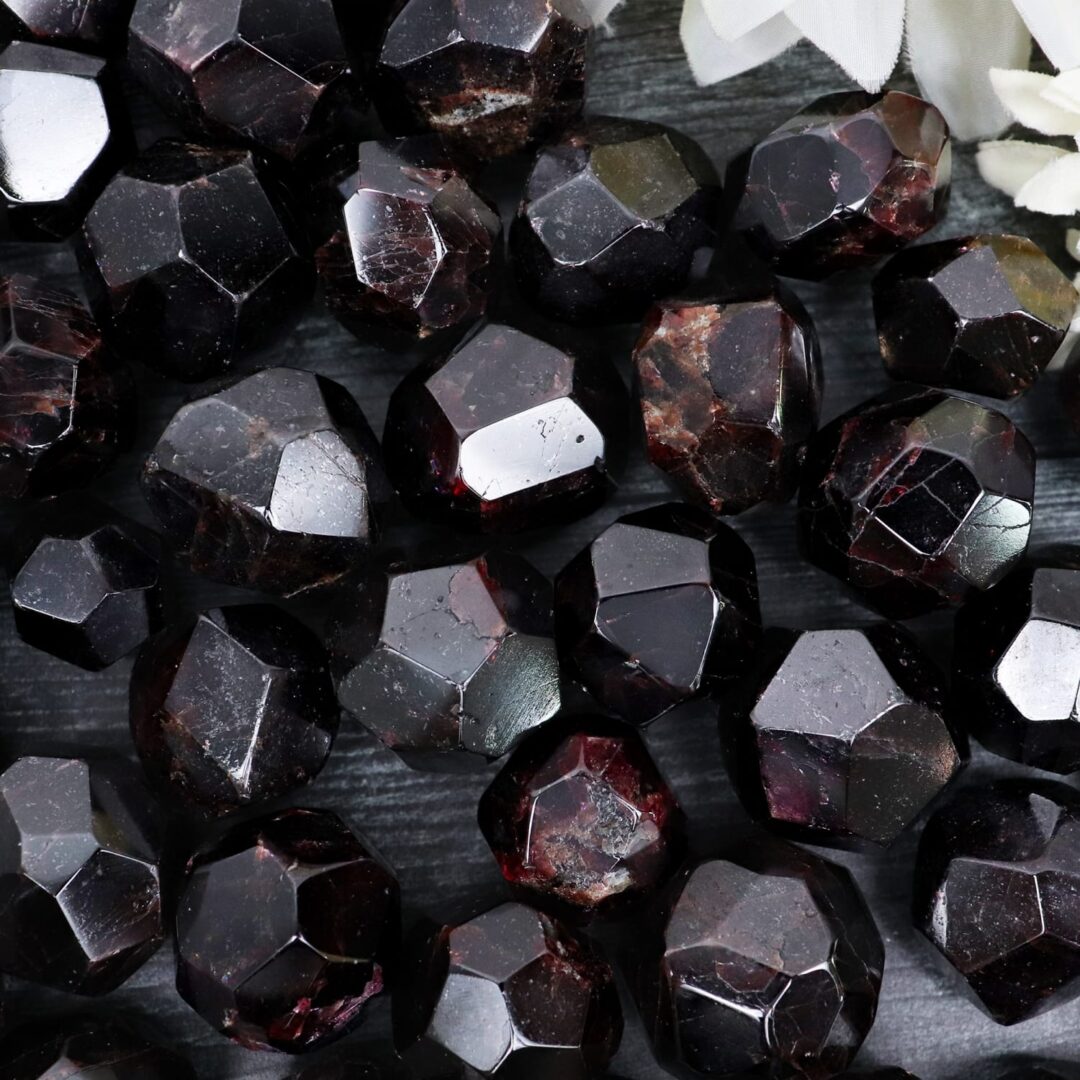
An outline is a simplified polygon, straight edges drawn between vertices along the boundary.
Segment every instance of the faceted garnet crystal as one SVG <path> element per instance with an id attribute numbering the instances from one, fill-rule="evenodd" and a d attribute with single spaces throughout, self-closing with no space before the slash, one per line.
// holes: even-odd
<path id="1" fill-rule="evenodd" d="M 733 227 L 784 276 L 821 279 L 836 271 L 870 265 L 925 233 L 944 215 L 951 179 L 951 146 L 945 120 L 933 105 L 907 93 L 888 91 L 879 95 L 844 91 L 818 99 L 734 161 L 728 171 L 728 190 L 735 204 Z"/>
<path id="2" fill-rule="evenodd" d="M 401 0 L 383 39 L 375 72 L 376 104 L 387 128 L 398 134 L 435 130 L 466 155 L 483 161 L 519 151 L 536 140 L 551 137 L 580 115 L 584 101 L 586 57 L 591 21 L 580 0 Z"/>
<path id="3" fill-rule="evenodd" d="M 701 298 L 665 300 L 651 310 L 634 353 L 638 392 L 650 460 L 671 477 L 685 497 L 714 513 L 739 513 L 761 502 L 785 502 L 795 493 L 804 445 L 817 428 L 822 394 L 821 358 L 816 332 L 805 310 L 793 295 L 776 286 L 760 295 L 729 299 Z"/>
<path id="4" fill-rule="evenodd" d="M 341 607 L 331 635 L 340 704 L 414 767 L 484 764 L 509 752 L 525 733 L 549 720 L 560 708 L 560 678 L 552 624 L 552 591 L 549 582 L 522 557 L 508 552 L 494 551 L 474 559 L 428 567 L 393 566 L 364 574 Z"/>
<path id="5" fill-rule="evenodd" d="M 352 75 L 335 14 L 335 0 L 137 0 L 130 24 L 128 60 L 133 71 L 166 110 L 196 130 L 223 141 L 240 141 L 290 160 L 326 142 L 349 116 L 361 93 Z"/>
<path id="6" fill-rule="evenodd" d="M 655 937 L 642 948 L 637 992 L 644 1022 L 659 1060 L 678 1076 L 806 1078 L 822 1080 L 842 1072 L 851 1062 L 874 1021 L 884 961 L 883 945 L 869 910 L 848 872 L 803 850 L 760 837 L 724 858 L 710 860 L 684 870 L 657 907 Z"/>
<path id="7" fill-rule="evenodd" d="M 740 674 L 757 647 L 761 628 L 753 553 L 735 532 L 698 509 L 670 503 L 625 516 L 606 530 L 562 570 L 556 582 L 556 627 L 560 653 L 569 671 L 581 681 L 603 707 L 634 723 L 647 724 L 671 708 L 704 694 L 728 677 Z"/>
<path id="8" fill-rule="evenodd" d="M 578 1080 L 602 1070 L 616 1050 L 622 1034 L 622 1016 L 612 969 L 596 952 L 557 921 L 522 904 L 506 903 L 459 925 L 436 927 L 418 935 L 394 998 L 394 1035 L 397 1051 L 427 1075 L 461 1063 L 480 1074 L 520 1080 Z"/>
<path id="9" fill-rule="evenodd" d="M 333 814 L 325 811 L 294 808 L 234 826 L 191 859 L 176 913 L 177 988 L 182 997 L 212 1026 L 248 1048 L 302 1053 L 340 1037 L 361 1020 L 364 1004 L 384 990 L 387 962 L 393 958 L 400 930 L 399 889 L 392 872 Z"/>
<path id="10" fill-rule="evenodd" d="M 881 349 L 887 371 L 893 378 L 999 398 L 1011 398 L 1028 390 L 1061 347 L 1080 302 L 1075 286 L 1033 242 L 1020 236 L 978 234 L 912 248 L 895 256 L 874 280 L 874 303 Z"/>
<path id="11" fill-rule="evenodd" d="M 16 630 L 26 643 L 91 671 L 105 668 L 134 650 L 159 628 L 161 614 L 161 552 L 159 539 L 150 531 L 86 496 L 69 495 L 45 501 L 16 534 L 7 560 Z"/>
<path id="12" fill-rule="evenodd" d="M 676 800 L 634 729 L 593 718 L 576 718 L 533 735 L 518 748 L 484 794 L 479 807 L 479 823 L 506 880 L 542 905 L 546 900 L 573 915 L 607 914 L 638 902 L 667 878 L 681 854 L 683 818 Z"/>
<path id="13" fill-rule="evenodd" d="M 122 983 L 156 951 L 163 938 L 160 885 L 153 825 L 146 817 L 148 794 L 130 779 L 130 768 L 120 763 L 92 763 L 76 758 L 22 757 L 0 774 L 0 971 L 69 992 L 91 995 L 108 993 Z"/>
<path id="14" fill-rule="evenodd" d="M 698 251 L 715 243 L 721 200 L 720 180 L 707 156 L 693 140 L 662 124 L 601 116 L 571 130 L 561 140 L 541 150 L 532 169 L 510 239 L 522 293 L 553 319 L 573 323 L 632 321 L 641 317 L 650 303 L 681 288 L 689 278 Z"/>
<path id="15" fill-rule="evenodd" d="M 805 556 L 852 587 L 863 601 L 890 617 L 905 618 L 959 602 L 1001 580 L 1023 558 L 1029 538 L 1034 490 L 1035 454 L 1028 440 L 1002 413 L 939 392 L 898 388 L 866 403 L 829 424 L 809 445 L 800 494 L 800 529 Z"/>
<path id="16" fill-rule="evenodd" d="M 601 505 L 613 489 L 612 473 L 622 462 L 626 431 L 626 391 L 615 368 L 600 356 L 582 359 L 506 325 L 486 324 L 447 358 L 426 363 L 403 380 L 390 400 L 384 437 L 387 468 L 403 502 L 418 515 L 442 520 L 474 532 L 512 532 L 558 524 L 588 514 Z"/>
<path id="17" fill-rule="evenodd" d="M 315 275 L 285 207 L 276 178 L 249 151 L 232 148 L 209 148 L 166 139 L 155 144 L 113 177 L 84 222 L 78 253 L 86 287 L 96 314 L 110 328 L 126 353 L 167 376 L 197 382 L 226 371 L 239 356 L 269 339 L 291 321 L 310 297 Z"/>
<path id="18" fill-rule="evenodd" d="M 27 276 L 0 277 L 0 398 L 5 403 L 0 413 L 0 496 L 19 498 L 42 495 L 80 485 L 106 469 L 119 452 L 128 448 L 132 436 L 133 390 L 126 371 L 105 353 L 99 329 L 83 306 L 69 293 L 46 288 Z"/>
<path id="19" fill-rule="evenodd" d="M 729 750 L 731 770 L 748 810 L 769 824 L 813 841 L 891 843 L 958 772 L 966 757 L 966 741 L 956 738 L 944 716 L 945 690 L 942 676 L 905 631 L 885 623 L 858 630 L 775 631 L 756 674 L 748 680 L 743 706 L 721 716 L 721 735 Z"/>
<path id="20" fill-rule="evenodd" d="M 1001 781 L 986 787 L 964 790 L 930 818 L 921 838 L 915 875 L 914 910 L 916 925 L 965 980 L 989 1015 L 1000 1024 L 1014 1024 L 1071 998 L 1080 990 L 1080 797 L 1075 789 L 1054 782 Z"/>
<path id="21" fill-rule="evenodd" d="M 406 341 L 438 339 L 464 329 L 484 315 L 495 284 L 494 263 L 501 240 L 501 222 L 496 210 L 470 187 L 466 179 L 451 163 L 438 137 L 431 136 L 385 142 L 363 142 L 346 167 L 334 172 L 324 237 L 315 257 L 327 306 L 347 327 L 363 338 L 380 329 Z"/>
<path id="22" fill-rule="evenodd" d="M 142 491 L 169 538 L 188 556 L 193 571 L 226 583 L 288 596 L 337 581 L 367 554 L 375 539 L 377 518 L 389 496 L 376 441 L 355 401 L 341 385 L 305 371 L 272 367 L 179 408 L 142 470 Z"/>
<path id="23" fill-rule="evenodd" d="M 128 21 L 134 0 L 26 0 L 0 0 L 0 35 L 4 40 L 26 39 L 54 45 L 62 45 L 103 55 L 110 55 L 121 52 L 125 43 Z"/>
<path id="24" fill-rule="evenodd" d="M 399 1080 L 399 1069 L 380 1063 L 359 1059 L 350 1058 L 345 1060 L 328 1062 L 307 1068 L 296 1076 L 294 1080 Z"/>
<path id="25" fill-rule="evenodd" d="M 183 801 L 209 813 L 220 813 L 272 798 L 306 783 L 319 772 L 330 750 L 340 720 L 325 652 L 318 640 L 303 624 L 279 609 L 263 604 L 247 604 L 212 610 L 165 630 L 143 648 L 133 669 L 131 687 L 131 728 L 136 748 L 152 778 Z"/>

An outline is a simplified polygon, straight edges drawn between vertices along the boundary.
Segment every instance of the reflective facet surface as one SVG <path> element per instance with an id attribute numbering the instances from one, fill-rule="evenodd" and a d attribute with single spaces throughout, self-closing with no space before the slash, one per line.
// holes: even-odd
<path id="1" fill-rule="evenodd" d="M 100 55 L 113 56 L 123 51 L 128 23 L 134 0 L 1 0 L 0 5 L 0 34 L 6 39 L 24 39 L 89 51 Z"/>

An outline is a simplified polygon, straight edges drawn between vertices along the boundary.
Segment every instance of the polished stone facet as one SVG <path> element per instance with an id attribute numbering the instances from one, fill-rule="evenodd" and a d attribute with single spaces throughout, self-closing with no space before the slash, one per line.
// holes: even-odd
<path id="1" fill-rule="evenodd" d="M 8 558 L 12 605 L 16 629 L 25 643 L 91 671 L 102 670 L 130 653 L 159 628 L 161 616 L 161 545 L 155 534 L 88 497 L 72 495 L 46 500 L 14 536 Z"/>
<path id="2" fill-rule="evenodd" d="M 58 45 L 109 56 L 122 52 L 125 44 L 128 23 L 134 0 L 0 0 L 0 35 L 4 40 L 23 39 L 53 45 Z"/>
<path id="3" fill-rule="evenodd" d="M 915 874 L 914 911 L 916 925 L 965 980 L 987 1013 L 1000 1024 L 1015 1024 L 1074 997 L 1080 987 L 1080 794 L 1059 782 L 1001 781 L 987 787 L 966 789 L 931 817 L 922 835 Z"/>
<path id="4" fill-rule="evenodd" d="M 818 279 L 837 271 L 870 265 L 925 233 L 944 215 L 951 179 L 951 146 L 944 118 L 934 106 L 917 97 L 896 91 L 882 93 L 844 92 L 822 96 L 734 161 L 728 171 L 728 190 L 735 204 L 733 227 L 784 276 Z"/>
<path id="5" fill-rule="evenodd" d="M 755 564 L 752 552 L 735 531 L 693 507 L 669 504 L 624 516 L 606 530 L 562 570 L 556 582 L 556 629 L 561 657 L 570 673 L 581 681 L 603 707 L 636 724 L 646 724 L 684 702 L 702 696 L 727 678 L 741 674 L 756 650 L 761 630 Z"/>
<path id="6" fill-rule="evenodd" d="M 613 490 L 612 474 L 622 462 L 626 432 L 626 393 L 616 369 L 601 357 L 580 358 L 506 325 L 486 324 L 446 359 L 423 364 L 400 384 L 390 400 L 384 438 L 387 469 L 402 500 L 415 514 L 479 532 L 514 532 L 560 524 L 594 511 Z"/>
<path id="7" fill-rule="evenodd" d="M 226 372 L 239 357 L 280 332 L 300 311 L 314 287 L 314 271 L 293 226 L 276 179 L 248 150 L 196 146 L 167 139 L 159 141 L 119 172 L 110 182 L 86 218 L 77 252 L 94 312 L 111 330 L 127 355 L 170 377 L 196 382 Z"/>
<path id="8" fill-rule="evenodd" d="M 399 889 L 392 872 L 331 812 L 293 808 L 234 826 L 192 858 L 176 910 L 177 988 L 181 996 L 212 1026 L 248 1048 L 306 1052 L 342 1036 L 361 1020 L 365 1003 L 385 990 L 387 962 L 392 960 L 400 930 Z"/>
<path id="9" fill-rule="evenodd" d="M 557 921 L 522 904 L 506 903 L 460 925 L 436 927 L 417 936 L 394 998 L 394 1038 L 398 1052 L 430 1076 L 461 1063 L 482 1075 L 519 1080 L 581 1080 L 602 1070 L 617 1049 L 622 1033 L 622 1017 L 612 969 L 596 952 Z"/>
<path id="10" fill-rule="evenodd" d="M 194 571 L 219 581 L 286 596 L 338 581 L 366 556 L 376 537 L 378 517 L 389 496 L 376 441 L 355 401 L 339 384 L 305 371 L 272 367 L 179 408 L 142 470 L 142 490 L 168 537 L 187 556 Z"/>
<path id="11" fill-rule="evenodd" d="M 874 304 L 881 350 L 887 372 L 894 378 L 998 398 L 1011 398 L 1028 390 L 1051 361 L 1064 340 L 1080 301 L 1075 286 L 1033 242 L 1020 236 L 983 234 L 956 238 L 912 248 L 894 257 L 874 279 Z"/>
<path id="12" fill-rule="evenodd" d="M 653 939 L 640 947 L 639 1004 L 659 1061 L 678 1076 L 740 1079 L 751 1076 L 826 1080 L 848 1067 L 874 1021 L 885 953 L 871 915 L 848 871 L 800 849 L 762 838 L 741 847 L 729 857 L 707 861 L 683 871 L 659 906 Z"/>
<path id="13" fill-rule="evenodd" d="M 16 275 L 0 279 L 0 399 L 5 403 L 0 413 L 0 496 L 18 498 L 44 495 L 80 485 L 104 471 L 132 440 L 134 395 L 127 371 L 109 357 L 103 348 L 100 331 L 84 307 L 69 293 L 44 287 L 32 278 Z"/>
<path id="14" fill-rule="evenodd" d="M 861 600 L 891 618 L 905 618 L 959 602 L 998 583 L 1023 557 L 1029 539 L 1034 491 L 1035 454 L 1026 437 L 1001 413 L 940 392 L 897 388 L 862 405 L 829 424 L 809 445 L 800 494 L 800 535 L 807 558 L 851 586 Z"/>
<path id="15" fill-rule="evenodd" d="M 763 294 L 724 298 L 700 297 L 662 301 L 651 310 L 633 356 L 649 459 L 672 479 L 685 497 L 714 513 L 739 513 L 763 502 L 785 502 L 795 493 L 805 443 L 818 427 L 823 377 L 817 336 L 808 314 L 794 295 L 778 287 Z"/>
<path id="16" fill-rule="evenodd" d="M 681 288 L 688 280 L 698 251 L 715 243 L 721 203 L 720 179 L 699 144 L 671 128 L 646 121 L 599 117 L 574 128 L 559 141 L 542 149 L 534 163 L 511 234 L 511 245 L 520 285 L 526 298 L 557 321 L 585 324 L 637 320 L 652 302 Z"/>
<path id="17" fill-rule="evenodd" d="M 69 992 L 91 995 L 105 994 L 120 985 L 156 951 L 163 938 L 161 896 L 154 829 L 147 817 L 147 793 L 131 779 L 128 765 L 90 762 L 75 758 L 22 757 L 0 774 L 0 971 Z"/>
<path id="18" fill-rule="evenodd" d="M 721 716 L 721 738 L 727 745 L 733 777 L 748 808 L 760 820 L 798 837 L 822 843 L 868 842 L 885 845 L 893 842 L 960 770 L 967 753 L 966 741 L 955 736 L 944 715 L 946 693 L 942 676 L 907 633 L 886 623 L 860 629 L 773 632 L 756 674 L 747 681 L 742 706 Z"/>
<path id="19" fill-rule="evenodd" d="M 438 340 L 465 330 L 484 315 L 495 286 L 495 264 L 501 244 L 501 222 L 496 210 L 474 190 L 450 160 L 437 136 L 381 142 L 362 142 L 341 169 L 332 169 L 330 203 L 315 259 L 328 308 L 351 330 L 363 339 L 378 331 L 407 342 Z"/>
<path id="20" fill-rule="evenodd" d="M 512 553 L 495 551 L 475 559 L 428 567 L 393 566 L 363 575 L 343 603 L 330 635 L 340 704 L 385 744 L 418 768 L 482 765 L 509 752 L 527 732 L 548 721 L 561 708 L 560 677 L 553 632 L 551 584 L 525 560 Z"/>
<path id="21" fill-rule="evenodd" d="M 244 143 L 291 160 L 327 142 L 349 117 L 361 98 L 358 81 L 353 77 L 335 14 L 335 0 L 137 0 L 130 24 L 128 59 L 131 69 L 164 109 L 195 130 L 222 141 Z"/>
<path id="22" fill-rule="evenodd" d="M 484 794 L 479 805 L 479 823 L 506 881 L 542 907 L 549 902 L 560 912 L 587 917 L 625 911 L 651 893 L 673 871 L 683 849 L 683 818 L 678 803 L 634 729 L 593 718 L 575 718 L 530 736 L 511 757 Z"/>
<path id="23" fill-rule="evenodd" d="M 382 41 L 374 76 L 376 103 L 385 126 L 396 134 L 437 131 L 458 151 L 482 161 L 514 153 L 536 141 L 554 136 L 581 114 L 585 93 L 586 56 L 591 22 L 582 0 L 401 0 Z"/>
<path id="24" fill-rule="evenodd" d="M 339 720 L 326 654 L 318 639 L 302 623 L 271 605 L 247 604 L 212 610 L 167 629 L 142 648 L 132 673 L 130 703 L 132 736 L 141 759 L 156 784 L 189 805 L 212 815 L 275 798 L 308 782 L 319 772 L 331 748 Z"/>
<path id="25" fill-rule="evenodd" d="M 400 1070 L 371 1061 L 350 1058 L 345 1060 L 329 1062 L 311 1067 L 296 1075 L 295 1080 L 394 1080 L 399 1077 Z"/>

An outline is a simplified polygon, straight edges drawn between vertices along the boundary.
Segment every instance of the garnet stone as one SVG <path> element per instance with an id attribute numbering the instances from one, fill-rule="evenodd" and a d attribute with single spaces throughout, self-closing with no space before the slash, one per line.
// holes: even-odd
<path id="1" fill-rule="evenodd" d="M 823 96 L 775 130 L 733 162 L 728 171 L 728 189 L 735 203 L 733 227 L 784 276 L 818 279 L 840 270 L 870 265 L 932 229 L 944 213 L 951 180 L 951 149 L 946 122 L 934 105 L 907 93 L 888 91 L 878 96 L 862 92 L 844 92 Z"/>
<path id="2" fill-rule="evenodd" d="M 809 445 L 800 494 L 800 529 L 805 556 L 852 587 L 863 601 L 892 618 L 905 618 L 959 602 L 998 583 L 1025 554 L 1030 530 L 1034 487 L 1035 454 L 1027 438 L 1002 414 L 969 401 L 938 392 L 899 388 L 879 396 L 830 423 Z"/>
<path id="3" fill-rule="evenodd" d="M 303 1053 L 340 1037 L 360 1021 L 365 1004 L 386 988 L 386 964 L 394 954 L 399 933 L 399 889 L 393 874 L 332 812 L 293 808 L 233 826 L 192 858 L 176 910 L 177 988 L 181 996 L 212 1026 L 248 1048 Z"/>
<path id="4" fill-rule="evenodd" d="M 77 0 L 73 4 L 60 0 L 0 0 L 0 37 L 6 40 L 23 39 L 88 51 L 96 54 L 112 56 L 122 52 L 126 41 L 127 28 L 133 0 Z"/>

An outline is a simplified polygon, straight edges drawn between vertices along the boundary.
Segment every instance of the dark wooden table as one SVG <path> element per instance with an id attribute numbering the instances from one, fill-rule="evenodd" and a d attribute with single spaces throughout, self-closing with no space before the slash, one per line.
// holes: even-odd
<path id="1" fill-rule="evenodd" d="M 1032 1053 L 1080 1062 L 1080 1003 L 1068 1004 L 1015 1028 L 1001 1028 L 987 1019 L 964 994 L 959 980 L 943 973 L 909 922 L 909 885 L 915 838 L 908 835 L 886 854 L 834 856 L 851 867 L 871 902 L 887 945 L 887 967 L 878 1021 L 859 1058 L 860 1065 L 900 1064 L 925 1078 L 989 1075 L 995 1058 Z M 462 778 L 412 772 L 347 719 L 322 776 L 295 801 L 337 809 L 376 843 L 396 867 L 411 916 L 459 912 L 502 885 L 475 821 L 475 804 L 491 773 Z M 842 72 L 806 44 L 768 66 L 711 89 L 695 87 L 676 34 L 681 0 L 629 0 L 596 48 L 590 103 L 593 111 L 665 121 L 700 140 L 718 164 L 819 94 L 847 85 Z M 126 716 L 129 661 L 97 675 L 83 672 L 23 645 L 15 636 L 7 603 L 0 604 L 0 749 L 5 755 L 59 745 L 104 746 L 130 753 Z M 299 1064 L 281 1056 L 251 1052 L 233 1046 L 203 1023 L 174 993 L 172 953 L 168 946 L 99 1007 L 140 1018 L 190 1055 L 201 1080 L 275 1080 L 295 1074 Z M 756 554 L 767 621 L 796 626 L 858 624 L 871 618 L 830 579 L 798 560 L 791 507 L 750 513 L 736 523 Z M 817 321 L 827 364 L 826 417 L 840 413 L 886 385 L 875 343 L 867 275 L 853 275 L 822 286 L 795 286 Z M 667 717 L 648 731 L 648 740 L 689 812 L 696 847 L 707 853 L 742 816 L 721 767 L 713 717 L 706 707 Z M 1054 378 L 1048 378 L 1028 397 L 1009 409 L 1039 449 L 1036 542 L 1071 541 L 1080 523 L 1080 439 L 1065 423 Z M 294 332 L 258 360 L 314 369 L 344 383 L 359 399 L 376 429 L 381 427 L 388 396 L 410 360 L 362 346 L 314 304 Z M 977 176 L 970 147 L 959 148 L 951 211 L 940 235 L 989 230 L 1031 234 L 1065 267 L 1064 223 L 1019 213 Z M 636 449 L 616 499 L 591 518 L 520 546 L 550 575 L 612 519 L 666 498 L 665 483 Z M 141 403 L 141 434 L 137 448 L 99 485 L 101 494 L 127 513 L 149 520 L 134 480 L 140 461 L 188 390 L 146 376 Z M 4 250 L 0 270 L 29 272 L 78 288 L 73 259 L 67 249 L 23 246 Z M 628 999 L 627 1032 L 614 1070 L 627 1078 L 661 1077 Z M 8 982 L 9 1012 L 16 1020 L 77 1009 L 80 1001 Z M 180 574 L 184 605 L 197 607 L 243 595 Z M 379 1001 L 359 1033 L 325 1053 L 328 1058 L 388 1033 L 388 1007 Z M 938 616 L 919 621 L 913 628 L 944 658 L 948 653 L 950 619 Z M 963 783 L 1015 769 L 979 751 Z M 608 334 L 601 343 L 625 366 L 633 329 Z M 140 137 L 145 144 L 157 121 L 149 120 Z M 0 510 L 9 527 L 15 512 Z"/>

